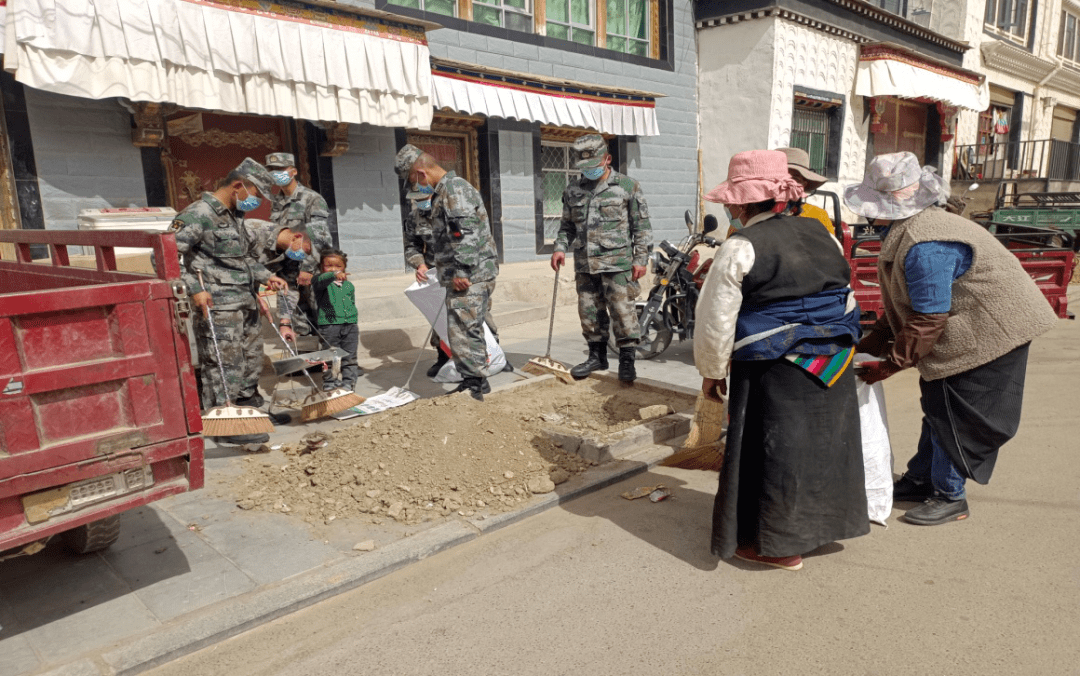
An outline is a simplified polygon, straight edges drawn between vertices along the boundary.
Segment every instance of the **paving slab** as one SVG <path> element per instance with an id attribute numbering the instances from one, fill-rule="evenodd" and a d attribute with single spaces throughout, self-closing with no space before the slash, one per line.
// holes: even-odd
<path id="1" fill-rule="evenodd" d="M 41 666 L 41 662 L 27 638 L 23 636 L 17 635 L 8 638 L 0 639 L 0 674 L 21 674 L 35 671 Z"/>

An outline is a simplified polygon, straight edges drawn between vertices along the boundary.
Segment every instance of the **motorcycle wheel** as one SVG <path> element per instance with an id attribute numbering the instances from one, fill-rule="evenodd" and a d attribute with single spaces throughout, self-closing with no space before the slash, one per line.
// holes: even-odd
<path id="1" fill-rule="evenodd" d="M 637 358 L 647 360 L 653 359 L 665 351 L 670 344 L 673 336 L 672 332 L 667 329 L 658 313 L 652 320 L 642 335 L 637 348 Z M 614 334 L 610 332 L 608 342 L 609 350 L 617 355 L 619 351 Z M 635 308 L 639 321 L 644 308 L 644 303 L 638 303 Z"/>

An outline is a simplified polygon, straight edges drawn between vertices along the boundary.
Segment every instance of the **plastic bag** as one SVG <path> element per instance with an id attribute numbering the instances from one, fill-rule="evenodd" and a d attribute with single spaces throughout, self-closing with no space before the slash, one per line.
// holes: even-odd
<path id="1" fill-rule="evenodd" d="M 485 322 L 484 327 L 487 356 L 486 365 L 480 370 L 484 377 L 489 377 L 502 371 L 507 364 L 505 354 Z M 463 378 L 459 373 L 452 359 L 444 365 L 433 379 L 435 382 L 448 383 L 462 382 Z"/>
<path id="2" fill-rule="evenodd" d="M 886 521 L 891 512 L 893 503 L 893 459 L 889 437 L 883 387 L 880 382 L 871 385 L 858 381 L 857 388 L 861 426 L 865 481 L 869 519 L 873 522 L 887 526 Z"/>

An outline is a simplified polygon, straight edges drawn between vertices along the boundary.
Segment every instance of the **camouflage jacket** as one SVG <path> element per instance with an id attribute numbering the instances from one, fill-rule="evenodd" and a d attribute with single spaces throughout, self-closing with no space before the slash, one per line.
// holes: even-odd
<path id="1" fill-rule="evenodd" d="M 466 278 L 473 282 L 493 281 L 498 273 L 498 262 L 497 253 L 487 213 L 479 192 L 468 182 L 451 171 L 446 174 L 435 188 L 430 219 L 432 226 L 435 262 L 441 286 L 450 286 L 455 277 Z"/>
<path id="2" fill-rule="evenodd" d="M 287 227 L 294 232 L 306 233 L 312 242 L 312 254 L 300 263 L 300 270 L 314 274 L 318 271 L 318 264 L 321 252 L 333 247 L 333 243 L 329 228 L 329 210 L 325 199 L 314 191 L 298 183 L 294 194 L 286 196 L 282 193 L 278 198 L 274 200 L 270 221 L 279 226 Z"/>
<path id="3" fill-rule="evenodd" d="M 632 265 L 645 266 L 652 246 L 652 232 L 646 203 L 638 182 L 612 169 L 606 180 L 590 181 L 582 177 L 564 190 L 562 220 L 555 241 L 555 251 L 566 252 L 572 242 L 574 253 L 575 272 L 592 274 L 627 271 Z"/>
<path id="4" fill-rule="evenodd" d="M 283 227 L 272 222 L 258 219 L 248 219 L 243 223 L 252 242 L 252 254 L 256 260 L 264 266 L 272 273 L 288 282 L 290 289 L 295 288 L 298 274 L 301 269 L 301 262 L 292 260 L 285 256 L 284 251 L 277 249 L 277 238 Z"/>
<path id="5" fill-rule="evenodd" d="M 414 206 L 405 219 L 404 228 L 405 260 L 408 265 L 414 269 L 418 268 L 423 264 L 431 268 L 435 268 L 434 243 L 434 236 L 429 214 L 422 213 Z"/>
<path id="6" fill-rule="evenodd" d="M 182 278 L 191 295 L 204 290 L 210 292 L 216 309 L 235 309 L 254 306 L 257 286 L 267 281 L 273 274 L 254 257 L 253 244 L 243 224 L 243 216 L 227 207 L 209 192 L 204 192 L 201 199 L 189 205 L 174 220 L 169 229 L 175 234 L 182 267 Z M 197 273 L 202 270 L 205 288 L 199 282 Z"/>

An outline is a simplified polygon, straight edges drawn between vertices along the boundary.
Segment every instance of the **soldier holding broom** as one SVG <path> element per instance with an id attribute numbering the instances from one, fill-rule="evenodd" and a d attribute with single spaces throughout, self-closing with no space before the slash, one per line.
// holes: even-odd
<path id="1" fill-rule="evenodd" d="M 256 295 L 258 285 L 264 284 L 273 289 L 288 289 L 287 283 L 253 258 L 252 241 L 243 225 L 244 213 L 258 207 L 261 202 L 259 195 L 269 196 L 273 183 L 265 168 L 248 157 L 240 166 L 228 174 L 213 192 L 207 192 L 177 215 L 170 228 L 175 235 L 183 271 L 182 278 L 199 313 L 194 325 L 202 383 L 200 399 L 204 410 L 232 401 L 239 405 L 257 406 L 261 351 L 254 349 L 259 340 L 259 313 Z M 270 439 L 266 433 L 217 437 L 218 441 L 237 444 L 264 443 Z M 204 308 L 210 309 L 220 351 L 215 350 L 209 324 L 202 313 Z"/>

